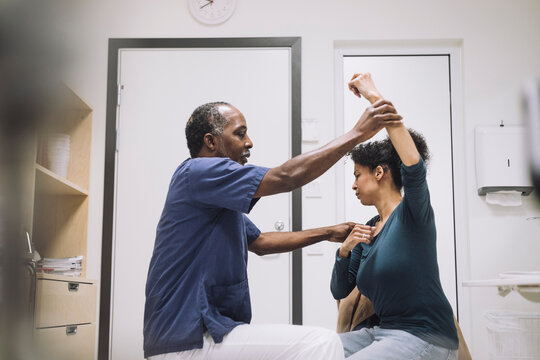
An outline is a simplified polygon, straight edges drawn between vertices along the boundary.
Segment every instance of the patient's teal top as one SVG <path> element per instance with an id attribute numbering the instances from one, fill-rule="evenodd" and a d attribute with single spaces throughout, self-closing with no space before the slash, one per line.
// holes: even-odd
<path id="1" fill-rule="evenodd" d="M 426 179 L 426 168 L 421 158 L 417 164 L 410 166 L 401 165 L 401 172 L 404 188 L 404 195 L 402 200 L 392 213 L 378 235 L 370 245 L 360 243 L 352 250 L 350 258 L 340 258 L 337 254 L 331 281 L 331 290 L 335 299 L 345 298 L 355 286 L 372 301 L 376 313 L 381 319 L 380 328 L 404 330 L 432 344 L 451 349 L 458 349 L 458 339 L 453 317 L 453 311 L 441 287 L 437 260 L 435 220 Z M 375 217 L 372 222 L 377 222 Z"/>

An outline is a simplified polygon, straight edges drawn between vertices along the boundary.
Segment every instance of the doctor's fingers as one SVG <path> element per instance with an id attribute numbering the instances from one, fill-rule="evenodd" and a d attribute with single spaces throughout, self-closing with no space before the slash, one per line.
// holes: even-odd
<path id="1" fill-rule="evenodd" d="M 361 242 L 369 244 L 371 241 L 373 237 L 373 229 L 370 228 L 372 227 L 361 225 L 357 225 L 353 230 L 350 235 L 356 243 Z"/>
<path id="2" fill-rule="evenodd" d="M 389 101 L 384 99 L 382 99 L 372 104 L 374 105 L 371 106 L 371 110 L 374 115 L 381 114 L 388 114 L 386 113 L 398 114 L 396 109 L 393 104 Z"/>

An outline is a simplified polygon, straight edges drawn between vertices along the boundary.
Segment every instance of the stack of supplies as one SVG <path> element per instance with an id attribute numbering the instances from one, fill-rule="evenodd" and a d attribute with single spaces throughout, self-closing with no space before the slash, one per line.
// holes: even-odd
<path id="1" fill-rule="evenodd" d="M 38 262 L 36 270 L 38 272 L 57 275 L 72 276 L 74 277 L 81 276 L 82 269 L 82 265 L 83 255 L 75 257 L 67 258 L 45 258 Z"/>

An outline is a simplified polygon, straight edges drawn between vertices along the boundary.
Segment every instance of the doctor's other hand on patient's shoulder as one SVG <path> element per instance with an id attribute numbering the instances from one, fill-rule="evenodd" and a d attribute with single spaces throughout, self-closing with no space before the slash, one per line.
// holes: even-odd
<path id="1" fill-rule="evenodd" d="M 339 250 L 339 257 L 343 258 L 347 258 L 350 254 L 350 253 L 358 243 L 364 243 L 369 244 L 374 236 L 375 227 L 360 224 L 356 224 L 343 243 Z"/>

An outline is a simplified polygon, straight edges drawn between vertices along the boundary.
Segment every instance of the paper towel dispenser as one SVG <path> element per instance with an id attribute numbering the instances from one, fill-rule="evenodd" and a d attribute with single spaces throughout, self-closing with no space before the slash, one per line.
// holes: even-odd
<path id="1" fill-rule="evenodd" d="M 476 171 L 477 189 L 479 195 L 500 191 L 519 191 L 524 195 L 528 195 L 532 192 L 533 188 L 529 173 L 528 160 L 525 149 L 525 128 L 521 126 L 480 126 L 475 129 L 475 149 Z"/>
<path id="2" fill-rule="evenodd" d="M 524 84 L 522 92 L 522 101 L 523 113 L 528 135 L 528 146 L 531 172 L 533 181 L 536 190 L 536 194 L 540 200 L 540 77 L 538 78 L 529 80 Z"/>

